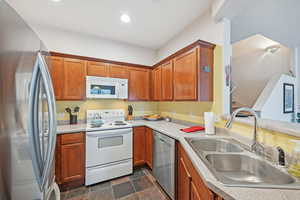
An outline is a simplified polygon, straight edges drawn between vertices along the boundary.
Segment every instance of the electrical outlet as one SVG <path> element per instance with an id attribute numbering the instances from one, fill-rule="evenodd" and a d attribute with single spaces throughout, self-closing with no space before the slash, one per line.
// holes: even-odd
<path id="1" fill-rule="evenodd" d="M 213 121 L 218 122 L 222 121 L 221 120 L 221 119 L 220 115 L 215 115 L 215 120 Z"/>

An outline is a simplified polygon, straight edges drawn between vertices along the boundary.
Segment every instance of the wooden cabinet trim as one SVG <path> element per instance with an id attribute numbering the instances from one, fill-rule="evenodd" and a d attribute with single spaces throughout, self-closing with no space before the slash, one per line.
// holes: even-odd
<path id="1" fill-rule="evenodd" d="M 53 56 L 66 58 L 70 58 L 84 60 L 89 61 L 100 62 L 113 64 L 125 66 L 129 66 L 143 68 L 148 68 L 152 66 L 138 64 L 123 62 L 111 60 L 105 59 L 97 58 L 82 56 L 71 54 L 62 53 L 60 52 L 50 51 L 50 55 Z"/>

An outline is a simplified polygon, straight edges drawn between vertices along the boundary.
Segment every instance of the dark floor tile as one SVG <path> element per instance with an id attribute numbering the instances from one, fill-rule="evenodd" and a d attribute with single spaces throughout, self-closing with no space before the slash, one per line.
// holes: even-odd
<path id="1" fill-rule="evenodd" d="M 137 193 L 139 197 L 139 199 L 144 200 L 165 200 L 165 198 L 163 194 L 156 188 L 154 187 L 152 187 Z"/>
<path id="2" fill-rule="evenodd" d="M 132 180 L 136 193 L 137 192 L 144 190 L 153 186 L 153 184 L 149 179 L 147 176 L 143 176 L 141 177 L 140 177 L 136 179 Z"/>
<path id="3" fill-rule="evenodd" d="M 89 186 L 91 192 L 92 191 L 100 190 L 104 189 L 109 188 L 111 187 L 111 183 L 110 181 L 106 181 L 104 182 L 103 182 Z"/>
<path id="4" fill-rule="evenodd" d="M 131 183 L 132 182 L 124 182 L 126 183 L 117 184 L 119 185 L 114 185 L 112 186 L 114 195 L 115 198 L 118 199 L 126 196 L 135 192 L 133 187 Z"/>
<path id="5" fill-rule="evenodd" d="M 86 199 L 84 198 L 88 195 L 89 189 L 88 187 L 82 186 L 84 187 L 77 188 L 69 191 L 67 195 L 67 199 L 72 199 L 76 198 L 81 199 Z"/>
<path id="6" fill-rule="evenodd" d="M 111 187 L 107 187 L 105 188 L 100 189 L 102 190 L 98 190 L 90 191 L 89 194 L 88 199 L 91 200 L 114 200 L 112 189 Z"/>
<path id="7" fill-rule="evenodd" d="M 67 199 L 68 191 L 66 192 L 61 192 L 60 195 L 61 200 L 63 200 Z"/>
<path id="8" fill-rule="evenodd" d="M 128 177 L 132 180 L 133 180 L 145 175 L 145 174 L 142 169 L 138 169 L 134 170 L 134 173 Z"/>

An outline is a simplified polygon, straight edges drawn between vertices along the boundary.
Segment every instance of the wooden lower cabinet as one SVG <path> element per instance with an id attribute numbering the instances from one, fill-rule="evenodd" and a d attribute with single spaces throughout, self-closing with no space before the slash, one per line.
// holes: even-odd
<path id="1" fill-rule="evenodd" d="M 145 127 L 143 126 L 141 127 L 134 127 L 133 130 L 133 162 L 134 166 L 138 166 L 146 164 L 145 163 L 145 151 L 146 153 L 145 144 Z"/>
<path id="2" fill-rule="evenodd" d="M 147 127 L 142 126 L 140 127 L 134 127 L 133 130 L 133 161 L 134 167 L 135 167 L 147 164 L 150 169 L 152 169 L 153 155 L 152 156 L 153 150 L 153 133 L 151 128 L 147 128 Z"/>
<path id="3" fill-rule="evenodd" d="M 146 127 L 145 130 L 146 133 L 145 138 L 146 141 L 145 142 L 146 146 L 145 144 L 146 151 L 145 149 L 145 161 L 149 168 L 152 169 L 153 165 L 153 130 L 150 128 Z"/>
<path id="4" fill-rule="evenodd" d="M 85 181 L 85 134 L 82 132 L 78 133 L 75 133 L 58 135 L 57 140 L 56 148 L 55 163 L 55 168 L 56 182 L 59 184 L 61 191 L 65 191 L 69 189 L 83 185 Z"/>
<path id="5" fill-rule="evenodd" d="M 222 200 L 222 198 L 218 196 L 208 189 L 195 168 L 194 167 L 191 161 L 186 153 L 180 144 L 180 143 L 177 142 L 176 147 L 177 145 L 177 200 Z"/>

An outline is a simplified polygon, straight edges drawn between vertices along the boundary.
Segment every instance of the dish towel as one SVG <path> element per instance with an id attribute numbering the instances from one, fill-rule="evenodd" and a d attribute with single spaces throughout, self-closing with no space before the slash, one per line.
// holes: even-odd
<path id="1" fill-rule="evenodd" d="M 205 130 L 205 128 L 201 126 L 192 126 L 187 128 L 181 129 L 180 130 L 186 133 L 190 133 L 194 132 L 201 131 Z"/>

